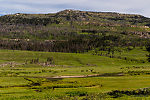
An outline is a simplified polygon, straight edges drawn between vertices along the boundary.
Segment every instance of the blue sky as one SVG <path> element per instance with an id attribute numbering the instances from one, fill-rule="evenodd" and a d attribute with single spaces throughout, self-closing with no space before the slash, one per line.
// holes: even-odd
<path id="1" fill-rule="evenodd" d="M 82 10 L 90 11 L 105 12 L 116 12 L 125 13 L 136 14 L 140 14 L 145 16 L 150 17 L 150 8 L 149 3 L 150 5 L 150 0 L 0 0 L 0 14 L 5 14 L 22 13 L 52 13 L 67 9 Z"/>

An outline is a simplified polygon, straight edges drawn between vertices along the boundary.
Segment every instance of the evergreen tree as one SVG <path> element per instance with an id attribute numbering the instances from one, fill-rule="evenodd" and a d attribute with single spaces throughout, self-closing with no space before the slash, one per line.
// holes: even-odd
<path id="1" fill-rule="evenodd" d="M 146 46 L 146 48 L 149 53 L 149 55 L 147 56 L 148 58 L 149 63 L 150 61 L 150 44 L 149 42 Z"/>

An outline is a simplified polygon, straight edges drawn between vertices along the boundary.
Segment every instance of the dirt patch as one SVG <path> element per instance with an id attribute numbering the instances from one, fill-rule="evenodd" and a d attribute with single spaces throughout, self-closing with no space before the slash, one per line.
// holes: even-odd
<path id="1" fill-rule="evenodd" d="M 106 73 L 104 74 L 100 74 L 88 75 L 84 75 L 70 76 L 62 76 L 48 77 L 36 77 L 28 76 L 31 78 L 40 78 L 53 79 L 58 79 L 71 78 L 82 78 L 95 77 L 113 77 L 120 76 L 124 76 L 124 74 L 122 73 Z M 28 77 L 27 75 L 26 77 Z"/>
<path id="2" fill-rule="evenodd" d="M 90 75 L 86 75 L 72 76 L 60 76 L 52 77 L 48 77 L 46 78 L 51 78 L 55 79 L 59 78 L 57 79 L 62 78 L 81 78 L 94 77 L 103 77 L 116 76 L 124 76 L 124 74 L 122 73 L 107 73 L 105 74 L 98 74 Z"/>
<path id="3" fill-rule="evenodd" d="M 25 63 L 21 63 L 11 62 L 5 62 L 7 63 L 0 64 L 0 67 L 4 67 L 8 66 L 11 67 L 15 67 L 17 65 L 23 65 Z"/>

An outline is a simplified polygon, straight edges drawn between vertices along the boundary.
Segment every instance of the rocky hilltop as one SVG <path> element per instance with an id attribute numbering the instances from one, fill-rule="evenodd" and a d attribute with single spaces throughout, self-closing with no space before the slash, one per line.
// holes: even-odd
<path id="1" fill-rule="evenodd" d="M 104 24 L 109 23 L 113 25 L 115 24 L 116 25 L 137 25 L 146 26 L 150 26 L 150 18 L 146 18 L 146 17 L 140 15 L 130 14 L 124 14 L 109 12 L 92 12 L 88 11 L 70 10 L 66 10 L 51 14 L 24 14 L 20 13 L 9 15 L 7 15 L 0 17 L 0 22 L 20 23 L 23 23 L 24 20 L 28 20 L 33 19 L 33 21 L 36 21 L 40 23 L 41 25 L 40 20 L 42 20 L 42 22 L 52 23 L 52 20 L 59 21 L 77 21 L 82 22 L 80 21 L 93 22 L 102 23 Z M 31 24 L 33 23 L 25 22 Z"/>
<path id="2" fill-rule="evenodd" d="M 81 30 L 84 32 L 91 32 L 102 33 L 110 31 L 112 32 L 124 34 L 134 34 L 144 38 L 149 38 L 150 28 L 149 30 L 150 24 L 150 18 L 145 17 L 141 15 L 129 14 L 123 14 L 111 12 L 94 12 L 88 11 L 70 10 L 65 10 L 57 13 L 41 14 L 26 14 L 20 13 L 9 15 L 1 16 L 0 19 L 0 23 L 2 28 L 0 30 L 6 28 L 4 29 L 8 29 L 7 31 L 12 30 L 8 27 L 12 28 L 12 24 L 14 28 L 19 27 L 20 25 L 25 27 L 26 26 L 42 26 L 40 27 L 54 25 L 58 26 L 72 25 L 70 26 L 75 27 L 79 30 Z M 76 26 L 85 26 L 84 28 L 78 27 Z M 120 29 L 123 27 L 125 27 L 124 29 Z M 4 27 L 7 25 L 7 28 Z M 90 27 L 91 29 L 88 28 Z"/>

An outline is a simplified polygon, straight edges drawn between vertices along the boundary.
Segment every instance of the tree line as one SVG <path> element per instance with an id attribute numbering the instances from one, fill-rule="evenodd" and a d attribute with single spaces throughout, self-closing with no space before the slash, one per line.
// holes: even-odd
<path id="1" fill-rule="evenodd" d="M 88 35 L 90 36 L 84 35 L 78 35 L 80 36 L 72 37 L 71 37 L 66 40 L 45 40 L 43 41 L 39 40 L 35 40 L 17 39 L 6 40 L 2 39 L 0 41 L 0 49 L 4 49 L 19 50 L 39 51 L 56 52 L 62 52 L 79 53 L 87 52 L 90 50 L 97 49 L 103 51 L 108 51 L 112 52 L 114 51 L 114 47 L 127 47 L 132 46 L 134 47 L 139 46 L 143 46 L 145 45 L 145 41 L 139 40 L 133 40 L 133 38 L 131 42 L 131 40 L 121 39 L 121 37 L 117 36 L 109 35 L 111 36 L 105 36 Z M 134 42 L 135 41 L 137 42 Z"/>

